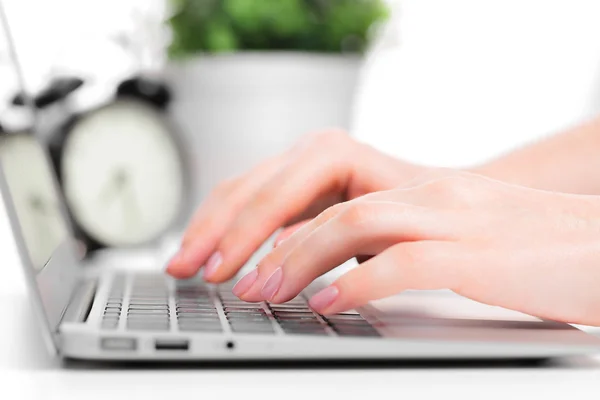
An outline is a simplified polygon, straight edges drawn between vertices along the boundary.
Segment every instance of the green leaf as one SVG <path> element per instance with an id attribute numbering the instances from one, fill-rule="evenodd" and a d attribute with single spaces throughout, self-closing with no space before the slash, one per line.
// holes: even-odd
<path id="1" fill-rule="evenodd" d="M 371 39 L 371 27 L 386 20 L 388 11 L 383 0 L 172 0 L 176 12 L 168 22 L 173 32 L 173 41 L 169 49 L 169 54 L 172 58 L 200 52 L 217 52 L 243 50 L 297 50 L 321 52 L 351 52 L 360 53 L 366 49 Z"/>

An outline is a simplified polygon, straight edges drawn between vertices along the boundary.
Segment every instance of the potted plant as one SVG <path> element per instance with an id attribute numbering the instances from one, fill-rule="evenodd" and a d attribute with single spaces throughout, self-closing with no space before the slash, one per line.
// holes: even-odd
<path id="1" fill-rule="evenodd" d="M 380 24 L 386 19 L 388 11 L 384 0 L 174 0 L 172 13 L 168 21 L 171 32 L 167 78 L 173 90 L 172 114 L 187 138 L 193 152 L 191 163 L 194 170 L 198 202 L 219 180 L 239 174 L 262 159 L 288 148 L 307 132 L 330 128 L 349 129 L 354 95 L 364 54 Z"/>

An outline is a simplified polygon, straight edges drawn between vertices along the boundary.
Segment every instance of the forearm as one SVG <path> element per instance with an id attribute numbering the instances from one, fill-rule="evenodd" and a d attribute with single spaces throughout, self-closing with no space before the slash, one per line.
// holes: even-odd
<path id="1" fill-rule="evenodd" d="M 560 134 L 548 138 L 508 154 L 479 167 L 472 168 L 471 171 L 485 175 L 495 179 L 541 189 L 582 194 L 600 194 L 600 117 Z"/>

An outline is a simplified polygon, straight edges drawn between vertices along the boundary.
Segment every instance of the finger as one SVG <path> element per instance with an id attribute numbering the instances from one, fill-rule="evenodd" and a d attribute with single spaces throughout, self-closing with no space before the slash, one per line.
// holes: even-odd
<path id="1" fill-rule="evenodd" d="M 305 220 L 290 226 L 288 227 L 287 227 L 280 232 L 275 239 L 274 243 L 274 247 L 276 247 L 286 240 L 291 236 L 297 231 L 309 222 L 309 220 Z"/>
<path id="2" fill-rule="evenodd" d="M 369 261 L 356 267 L 339 278 L 331 285 L 325 288 L 313 296 L 309 301 L 311 308 L 322 314 L 333 314 L 357 308 L 366 304 L 371 301 L 391 296 L 410 289 L 424 290 L 451 289 L 460 286 L 462 258 L 464 254 L 459 244 L 452 242 L 428 241 L 418 241 L 398 244 L 388 249 Z"/>
<path id="3" fill-rule="evenodd" d="M 300 214 L 316 200 L 331 193 L 343 191 L 350 177 L 352 159 L 351 154 L 351 142 L 340 141 L 331 143 L 324 143 L 307 151 L 300 151 L 265 185 L 260 189 L 246 206 L 220 242 L 217 250 L 221 261 L 217 267 L 206 269 L 204 279 L 213 282 L 221 282 L 231 278 L 260 246 L 270 236 L 280 227 Z"/>
<path id="4" fill-rule="evenodd" d="M 326 210 L 313 219 L 309 221 L 293 233 L 287 240 L 280 242 L 279 246 L 259 262 L 257 270 L 252 272 L 247 275 L 253 277 L 244 277 L 233 287 L 233 293 L 244 301 L 255 302 L 264 300 L 261 290 L 266 281 L 281 264 L 287 255 L 300 243 L 316 229 L 331 219 L 338 215 L 340 211 L 345 209 L 351 202 L 337 204 L 331 207 Z M 264 261 L 269 257 L 269 262 Z"/>
<path id="5" fill-rule="evenodd" d="M 388 202 L 378 202 L 376 203 L 360 203 L 346 210 L 317 229 L 289 253 L 285 259 L 267 280 L 260 291 L 263 298 L 274 303 L 285 302 L 295 297 L 316 278 L 342 264 L 358 254 L 377 254 L 398 243 L 425 240 L 453 240 L 462 225 L 457 225 L 458 218 L 452 213 L 422 208 L 404 204 Z M 265 263 L 270 262 L 267 257 Z"/>
<path id="6" fill-rule="evenodd" d="M 281 167 L 283 157 L 279 156 L 264 161 L 238 179 L 222 183 L 209 195 L 207 199 L 198 209 L 194 215 L 184 235 L 180 250 L 169 263 L 166 272 L 177 278 L 188 278 L 194 275 L 207 260 L 214 251 L 219 241 L 240 211 L 248 202 L 254 193 Z"/>
<path id="7" fill-rule="evenodd" d="M 307 254 L 309 258 L 306 262 L 316 267 L 319 260 L 313 260 L 313 254 L 322 254 L 318 243 L 313 249 L 309 246 L 300 247 L 297 251 L 297 246 L 324 224 L 341 212 L 346 211 L 361 214 L 357 209 L 349 210 L 354 207 L 363 207 L 362 204 L 371 203 L 389 204 L 389 208 L 397 207 L 416 206 L 420 211 L 423 207 L 440 210 L 455 210 L 463 208 L 455 206 L 465 197 L 458 192 L 463 189 L 462 185 L 454 188 L 450 185 L 436 185 L 434 192 L 428 187 L 421 186 L 405 189 L 398 189 L 366 195 L 346 203 L 339 204 L 327 210 L 295 232 L 288 240 L 273 251 L 265 258 L 266 262 L 260 261 L 259 266 L 260 273 L 255 275 L 256 281 L 251 285 L 243 285 L 244 292 L 241 287 L 237 287 L 236 294 L 246 301 L 259 301 L 264 299 L 262 288 L 278 266 L 281 266 L 283 262 L 292 251 Z M 344 244 L 354 252 L 348 257 L 359 256 L 359 262 L 364 262 L 388 246 L 383 242 L 379 242 L 380 248 L 354 247 L 350 243 Z M 452 223 L 447 229 L 456 230 L 464 225 L 465 219 L 457 214 L 452 214 Z M 478 218 L 479 222 L 471 221 L 470 228 L 480 230 L 484 221 Z M 347 230 L 340 233 L 333 233 L 341 239 L 346 237 Z M 351 230 L 359 230 L 364 228 L 363 226 L 353 227 L 344 227 Z M 433 220 L 434 226 L 441 230 L 438 220 Z M 434 213 L 431 209 L 426 215 L 435 218 Z M 347 258 L 338 260 L 341 265 Z M 329 239 L 325 238 L 323 243 L 328 243 Z M 451 214 L 446 213 L 446 219 Z M 368 230 L 362 233 L 369 234 Z M 396 237 L 391 240 L 400 240 Z M 391 199 L 395 203 L 389 203 Z M 363 244 L 368 242 L 366 238 Z M 339 264 L 330 266 L 334 267 Z M 364 253 L 355 252 L 360 251 Z"/>

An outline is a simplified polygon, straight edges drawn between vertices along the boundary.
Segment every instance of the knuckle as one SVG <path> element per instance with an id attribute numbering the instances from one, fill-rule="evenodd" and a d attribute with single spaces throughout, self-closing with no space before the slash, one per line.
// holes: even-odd
<path id="1" fill-rule="evenodd" d="M 432 261 L 428 252 L 423 251 L 422 247 L 406 244 L 408 245 L 399 246 L 395 251 L 394 258 L 402 268 L 401 275 L 406 282 L 407 286 L 414 286 L 414 282 L 421 282 L 425 281 L 424 276 Z M 398 274 L 399 270 L 395 273 Z"/>
<path id="2" fill-rule="evenodd" d="M 272 202 L 276 195 L 276 190 L 270 187 L 271 185 L 266 185 L 256 192 L 252 198 L 249 204 L 248 208 L 253 210 L 255 209 L 259 209 L 273 203 Z"/>
<path id="3" fill-rule="evenodd" d="M 218 184 L 214 188 L 211 193 L 211 196 L 221 198 L 219 197 L 225 196 L 231 193 L 234 188 L 238 185 L 239 179 L 235 178 L 231 178 L 222 181 Z"/>
<path id="4" fill-rule="evenodd" d="M 366 203 L 360 203 L 358 202 L 348 207 L 338 215 L 338 222 L 345 226 L 355 228 L 367 225 L 373 220 L 375 213 L 374 207 L 370 204 Z"/>
<path id="5" fill-rule="evenodd" d="M 397 250 L 396 257 L 402 260 L 403 264 L 407 266 L 408 268 L 417 267 L 427 261 L 428 253 L 422 250 L 422 247 L 417 246 L 404 245 L 406 246 L 400 246 Z"/>
<path id="6" fill-rule="evenodd" d="M 308 135 L 308 140 L 312 143 L 322 145 L 322 144 L 343 143 L 349 141 L 349 137 L 344 131 L 336 129 L 332 129 L 323 131 L 315 132 Z"/>
<path id="7" fill-rule="evenodd" d="M 433 181 L 428 185 L 428 189 L 432 192 L 437 196 L 452 198 L 458 197 L 462 195 L 467 187 L 467 180 L 464 176 L 457 175 L 446 177 Z"/>
<path id="8" fill-rule="evenodd" d="M 338 203 L 324 210 L 317 218 L 319 223 L 323 223 L 334 218 L 343 212 L 343 210 L 347 207 L 342 203 Z"/>
<path id="9" fill-rule="evenodd" d="M 318 131 L 304 135 L 294 150 L 302 152 L 303 151 L 313 152 L 317 149 L 323 149 L 342 148 L 346 146 L 351 140 L 348 134 L 341 130 L 333 129 L 332 130 Z"/>

